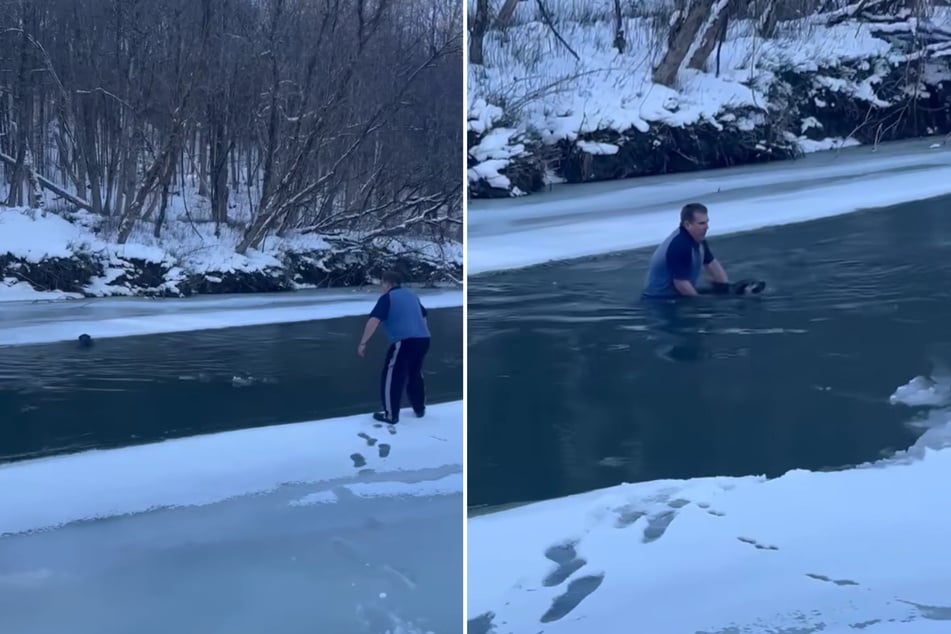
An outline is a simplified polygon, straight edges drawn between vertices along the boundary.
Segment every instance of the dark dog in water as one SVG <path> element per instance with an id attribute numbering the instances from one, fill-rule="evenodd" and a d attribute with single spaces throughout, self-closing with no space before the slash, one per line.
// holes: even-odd
<path id="1" fill-rule="evenodd" d="M 766 281 L 748 279 L 744 279 L 733 283 L 720 283 L 714 282 L 711 287 L 710 292 L 705 294 L 748 295 L 754 295 L 759 294 L 765 289 Z"/>
<path id="2" fill-rule="evenodd" d="M 80 348 L 89 348 L 93 346 L 93 341 L 91 337 L 87 334 L 81 334 L 78 338 Z"/>

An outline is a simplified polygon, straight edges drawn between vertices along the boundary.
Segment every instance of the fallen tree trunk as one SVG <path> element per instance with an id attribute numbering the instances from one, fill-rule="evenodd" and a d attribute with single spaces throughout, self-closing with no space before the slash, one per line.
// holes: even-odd
<path id="1" fill-rule="evenodd" d="M 57 195 L 80 208 L 85 210 L 92 211 L 92 205 L 88 202 L 72 194 L 41 175 L 34 173 L 40 186 L 47 190 L 52 192 Z M 0 152 L 0 160 L 11 165 L 16 166 L 16 159 Z"/>

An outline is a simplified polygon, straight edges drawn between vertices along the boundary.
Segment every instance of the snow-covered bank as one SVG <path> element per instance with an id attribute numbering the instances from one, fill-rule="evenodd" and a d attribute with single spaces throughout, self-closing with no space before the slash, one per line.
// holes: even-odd
<path id="1" fill-rule="evenodd" d="M 663 240 L 677 224 L 679 206 L 695 200 L 709 205 L 711 220 L 711 239 L 723 234 L 811 220 L 857 211 L 951 194 L 951 146 L 933 150 L 925 144 L 912 148 L 907 141 L 891 152 L 884 145 L 882 152 L 873 154 L 863 148 L 831 166 L 825 157 L 811 157 L 790 165 L 770 165 L 763 169 L 735 168 L 703 174 L 661 176 L 653 184 L 621 183 L 562 186 L 559 191 L 511 201 L 486 201 L 470 204 L 466 273 L 470 275 L 616 251 L 651 246 Z"/>
<path id="2" fill-rule="evenodd" d="M 838 12 L 781 22 L 773 35 L 763 39 L 752 20 L 731 20 L 721 48 L 710 54 L 703 71 L 682 69 L 675 89 L 653 83 L 652 72 L 663 49 L 669 2 L 624 4 L 622 26 L 626 44 L 624 54 L 615 49 L 615 9 L 611 2 L 586 3 L 564 0 L 546 3 L 557 30 L 576 54 L 556 41 L 534 3 L 518 3 L 510 26 L 488 30 L 484 40 L 484 64 L 468 65 L 469 194 L 473 197 L 500 197 L 537 192 L 547 182 L 582 182 L 697 170 L 791 158 L 819 150 L 951 132 L 951 56 L 946 44 L 925 48 L 927 31 L 947 32 L 951 7 L 936 7 L 930 18 L 863 16 L 842 21 Z M 923 34 L 920 54 L 910 43 L 909 33 Z M 492 0 L 490 13 L 496 16 L 504 1 Z"/>
<path id="3" fill-rule="evenodd" d="M 253 250 L 242 256 L 234 251 L 241 234 L 228 227 L 221 227 L 221 236 L 214 236 L 214 225 L 206 223 L 170 222 L 160 240 L 143 230 L 135 233 L 131 241 L 121 246 L 103 239 L 103 221 L 87 213 L 71 213 L 0 207 L 0 301 L 131 295 L 176 297 L 196 294 L 285 291 L 303 288 L 357 286 L 373 282 L 385 268 L 401 270 L 409 282 L 457 285 L 462 271 L 462 246 L 455 241 L 434 242 L 403 238 L 379 239 L 365 243 L 357 236 L 331 237 L 308 234 L 269 239 L 261 251 Z"/>
<path id="4" fill-rule="evenodd" d="M 0 346 L 47 343 L 76 340 L 80 334 L 89 334 L 94 340 L 119 337 L 309 321 L 369 314 L 378 295 L 370 291 L 345 295 L 337 293 L 297 300 L 260 305 L 247 302 L 248 307 L 232 306 L 230 302 L 179 300 L 162 300 L 140 308 L 130 307 L 125 312 L 122 306 L 106 307 L 98 317 L 95 310 L 83 310 L 78 302 L 71 305 L 68 314 L 58 311 L 38 317 L 29 313 L 19 320 L 14 314 L 11 305 L 0 308 L 5 312 L 4 326 L 0 331 Z M 462 291 L 420 291 L 421 300 L 428 309 L 462 307 L 463 295 Z"/>
<path id="5" fill-rule="evenodd" d="M 705 478 L 628 484 L 475 517 L 468 521 L 468 613 L 470 634 L 533 632 L 543 633 L 613 631 L 619 622 L 653 634 L 750 632 L 936 632 L 951 612 L 947 591 L 951 575 L 951 554 L 944 546 L 949 520 L 946 484 L 951 472 L 951 403 L 934 395 L 951 393 L 945 377 L 917 378 L 892 395 L 896 406 L 933 405 L 915 423 L 926 430 L 912 448 L 888 459 L 836 472 L 791 471 L 770 481 L 758 476 Z"/>
<path id="6" fill-rule="evenodd" d="M 165 507 L 205 505 L 240 496 L 265 492 L 289 483 L 314 483 L 306 495 L 318 495 L 344 485 L 352 485 L 399 476 L 408 472 L 423 473 L 434 470 L 459 472 L 462 464 L 462 402 L 429 405 L 425 419 L 408 416 L 394 428 L 379 425 L 365 415 L 212 434 L 119 449 L 95 451 L 0 465 L 0 535 L 54 527 L 77 521 L 137 513 Z M 460 481 L 442 481 L 437 488 L 461 485 Z M 301 504 L 315 501 L 302 495 Z"/>

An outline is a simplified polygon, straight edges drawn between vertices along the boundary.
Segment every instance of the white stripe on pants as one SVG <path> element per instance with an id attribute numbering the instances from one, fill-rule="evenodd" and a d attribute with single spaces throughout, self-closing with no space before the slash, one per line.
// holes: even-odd
<path id="1" fill-rule="evenodd" d="M 394 419 L 398 413 L 393 411 L 393 406 L 391 392 L 393 374 L 402 341 L 397 341 L 394 345 L 393 354 L 387 367 L 387 372 L 384 387 L 384 403 L 385 413 L 389 419 Z"/>

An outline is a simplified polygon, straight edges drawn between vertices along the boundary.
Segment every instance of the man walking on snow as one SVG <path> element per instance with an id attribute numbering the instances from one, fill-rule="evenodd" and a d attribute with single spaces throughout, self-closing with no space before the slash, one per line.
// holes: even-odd
<path id="1" fill-rule="evenodd" d="M 398 423 L 402 393 L 405 386 L 410 403 L 417 417 L 425 415 L 425 387 L 422 372 L 422 365 L 430 345 L 430 334 L 427 321 L 427 311 L 416 294 L 402 287 L 402 277 L 396 272 L 385 272 L 381 278 L 382 292 L 370 314 L 357 350 L 361 357 L 365 356 L 366 345 L 381 323 L 390 341 L 383 367 L 380 389 L 383 411 L 374 413 L 373 418 L 378 421 L 393 424 Z"/>

